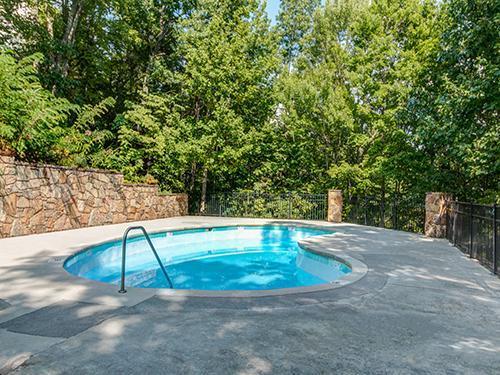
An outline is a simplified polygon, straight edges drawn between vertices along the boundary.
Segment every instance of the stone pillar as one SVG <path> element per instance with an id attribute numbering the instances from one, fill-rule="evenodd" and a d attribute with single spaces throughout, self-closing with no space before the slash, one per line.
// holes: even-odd
<path id="1" fill-rule="evenodd" d="M 425 205 L 425 235 L 429 237 L 438 238 L 444 238 L 446 235 L 446 211 L 447 205 L 452 199 L 450 194 L 439 192 L 431 192 L 426 194 Z"/>
<path id="2" fill-rule="evenodd" d="M 343 204 L 342 191 L 340 190 L 328 190 L 328 212 L 327 219 L 329 222 L 338 223 L 342 222 L 342 208 Z"/>

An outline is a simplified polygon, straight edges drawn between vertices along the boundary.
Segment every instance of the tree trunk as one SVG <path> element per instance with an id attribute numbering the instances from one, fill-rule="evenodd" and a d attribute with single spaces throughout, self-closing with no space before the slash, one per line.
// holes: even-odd
<path id="1" fill-rule="evenodd" d="M 71 9 L 68 9 L 67 3 L 63 1 L 63 15 L 67 14 L 65 21 L 65 30 L 61 40 L 61 45 L 63 46 L 63 50 L 54 57 L 54 69 L 59 72 L 63 77 L 67 77 L 69 70 L 69 63 L 67 53 L 67 48 L 72 46 L 75 40 L 77 27 L 80 19 L 83 8 L 83 4 L 82 0 L 72 0 Z M 56 88 L 54 84 L 52 91 L 55 95 Z"/>
<path id="2" fill-rule="evenodd" d="M 62 42 L 66 47 L 71 46 L 74 44 L 76 33 L 76 31 L 83 7 L 81 0 L 74 0 L 71 9 L 70 15 L 67 22 L 64 36 Z M 69 68 L 69 63 L 67 57 L 65 57 L 62 62 L 62 67 L 61 72 L 64 78 L 67 76 Z"/>
<path id="3" fill-rule="evenodd" d="M 203 171 L 202 185 L 201 194 L 200 209 L 200 213 L 205 213 L 206 207 L 206 196 L 208 177 L 208 170 L 206 166 L 204 166 Z"/>
<path id="4" fill-rule="evenodd" d="M 145 68 L 142 86 L 142 90 L 144 94 L 149 94 L 149 88 L 148 86 L 150 74 L 154 64 L 156 57 L 160 54 L 161 50 L 162 41 L 172 32 L 174 21 L 172 18 L 167 17 L 167 8 L 165 5 L 160 8 L 159 25 L 159 30 L 158 34 L 154 36 L 150 36 L 149 43 L 148 54 L 149 52 L 148 61 Z"/>
<path id="5" fill-rule="evenodd" d="M 196 178 L 197 167 L 196 162 L 193 162 L 191 166 L 191 169 L 190 178 L 188 190 L 190 195 L 192 196 L 194 190 Z"/>
<path id="6" fill-rule="evenodd" d="M 44 12 L 44 16 L 45 28 L 47 31 L 47 32 L 51 39 L 53 39 L 54 35 L 53 24 L 53 19 L 51 14 L 50 13 L 50 6 L 47 1 L 46 5 L 45 3 Z"/>

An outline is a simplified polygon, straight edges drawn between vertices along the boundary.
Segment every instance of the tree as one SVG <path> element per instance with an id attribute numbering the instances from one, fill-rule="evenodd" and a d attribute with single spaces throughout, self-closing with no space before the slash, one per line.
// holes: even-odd
<path id="1" fill-rule="evenodd" d="M 282 105 L 280 132 L 286 137 L 284 158 L 291 167 L 286 187 L 298 189 L 306 187 L 311 190 L 323 191 L 330 186 L 338 186 L 349 192 L 357 191 L 385 196 L 386 189 L 399 190 L 404 186 L 410 187 L 408 170 L 417 166 L 418 152 L 412 146 L 410 137 L 401 118 L 406 108 L 409 93 L 429 56 L 428 45 L 433 43 L 436 8 L 431 3 L 409 0 L 402 4 L 381 0 L 373 2 L 352 0 L 339 2 L 328 2 L 325 7 L 317 12 L 307 43 L 295 62 L 295 69 L 288 74 L 282 74 L 277 85 L 277 99 Z"/>
<path id="2" fill-rule="evenodd" d="M 72 112 L 76 111 L 77 107 L 64 99 L 55 97 L 50 91 L 43 89 L 37 75 L 37 66 L 43 58 L 40 54 L 31 55 L 18 61 L 9 53 L 3 52 L 0 55 L 0 148 L 12 149 L 19 158 L 30 160 L 38 160 L 53 161 L 57 159 L 54 149 L 60 138 L 64 133 L 68 117 Z"/>
<path id="3" fill-rule="evenodd" d="M 190 124 L 188 137 L 192 165 L 190 173 L 193 183 L 201 171 L 200 209 L 204 210 L 209 177 L 216 177 L 219 188 L 224 185 L 224 181 L 237 174 L 247 163 L 247 157 L 252 151 L 252 135 L 270 116 L 272 108 L 272 79 L 277 63 L 276 44 L 261 4 L 256 0 L 237 2 L 223 2 L 212 0 L 201 0 L 191 16 L 181 23 L 183 31 L 179 40 L 179 52 L 184 65 L 180 79 L 185 120 Z M 234 182 L 228 185 L 236 187 Z"/>
<path id="4" fill-rule="evenodd" d="M 136 104 L 130 103 L 130 108 L 116 118 L 115 123 L 118 128 L 119 147 L 115 150 L 110 150 L 110 157 L 106 160 L 112 164 L 106 166 L 121 170 L 128 181 L 139 182 L 158 182 L 164 190 L 184 191 L 183 174 L 188 166 L 186 144 L 188 140 L 184 138 L 186 125 L 184 121 L 180 116 L 180 110 L 168 95 L 149 94 L 144 96 L 141 102 Z"/>
<path id="5" fill-rule="evenodd" d="M 446 177 L 436 179 L 434 188 L 451 192 L 463 199 L 483 199 L 489 202 L 493 199 L 498 199 L 500 187 L 500 149 L 497 144 L 500 137 L 500 124 L 499 120 L 500 96 L 498 77 L 500 71 L 499 36 L 500 4 L 493 0 L 481 0 L 472 2 L 463 0 L 445 2 L 442 14 L 442 27 L 440 36 L 433 52 L 432 61 L 422 73 L 420 82 L 413 92 L 409 105 L 411 127 L 416 147 L 422 150 L 432 166 L 432 175 Z"/>
<path id="6" fill-rule="evenodd" d="M 40 67 L 39 74 L 43 86 L 59 96 L 80 104 L 96 104 L 106 97 L 116 98 L 116 113 L 123 111 L 126 100 L 140 100 L 140 94 L 147 89 L 151 79 L 151 71 L 157 62 L 172 70 L 178 62 L 175 57 L 176 29 L 178 20 L 191 5 L 191 1 L 169 0 L 150 1 L 132 0 L 66 0 L 62 1 L 42 0 L 32 0 L 20 2 L 16 0 L 4 0 L 0 9 L 0 18 L 5 21 L 0 23 L 0 42 L 10 46 L 20 58 L 40 51 L 46 58 Z"/>
<path id="7" fill-rule="evenodd" d="M 103 139 L 110 137 L 109 132 L 96 130 L 93 126 L 114 104 L 114 99 L 106 98 L 95 106 L 87 105 L 81 107 L 55 95 L 43 88 L 37 74 L 37 69 L 44 58 L 39 54 L 35 54 L 17 61 L 10 53 L 0 52 L 0 149 L 9 149 L 14 152 L 16 157 L 23 160 L 53 162 L 64 164 L 83 166 L 91 165 L 88 161 L 94 152 L 98 153 Z M 69 127 L 69 118 L 74 118 L 74 125 Z"/>
<path id="8" fill-rule="evenodd" d="M 435 5 L 431 2 L 423 2 L 419 0 L 405 0 L 402 5 L 394 1 L 380 0 L 372 2 L 362 9 L 351 28 L 352 38 L 350 68 L 350 84 L 355 104 L 355 114 L 356 121 L 363 134 L 360 146 L 362 160 L 360 166 L 365 172 L 367 182 L 364 186 L 384 199 L 386 192 L 393 191 L 396 195 L 407 194 L 423 194 L 429 187 L 429 181 L 422 180 L 420 184 L 415 184 L 414 175 L 421 176 L 422 168 L 426 167 L 418 149 L 413 147 L 409 130 L 403 120 L 407 108 L 410 92 L 418 83 L 418 75 L 426 67 L 437 37 L 437 14 Z"/>
<path id="9" fill-rule="evenodd" d="M 3 0 L 0 10 L 0 43 L 13 52 L 0 54 L 0 143 L 16 152 L 17 158 L 121 170 L 129 181 L 158 181 L 164 190 L 184 190 L 203 210 L 208 193 L 246 189 L 321 192 L 333 186 L 346 190 L 349 195 L 370 194 L 385 199 L 403 195 L 420 198 L 428 190 L 447 190 L 464 199 L 496 199 L 500 188 L 499 109 L 499 1 L 365 0 L 322 1 L 282 0 L 277 26 L 272 29 L 259 1 L 200 0 L 196 1 L 166 0 L 62 0 Z"/>
<path id="10" fill-rule="evenodd" d="M 314 11 L 320 6 L 321 0 L 280 0 L 280 10 L 277 19 L 277 28 L 280 38 L 280 47 L 283 57 L 284 63 L 290 70 L 294 60 L 299 56 L 303 49 L 304 39 L 312 29 Z"/>

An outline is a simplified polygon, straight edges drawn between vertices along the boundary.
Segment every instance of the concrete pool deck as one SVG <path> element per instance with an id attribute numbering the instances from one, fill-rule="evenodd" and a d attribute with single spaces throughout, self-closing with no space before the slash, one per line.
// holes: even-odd
<path id="1" fill-rule="evenodd" d="M 338 234 L 316 240 L 315 245 L 345 254 L 368 265 L 368 272 L 359 281 L 338 288 L 297 294 L 252 298 L 173 295 L 167 291 L 129 289 L 125 295 L 118 294 L 115 286 L 79 279 L 61 270 L 64 258 L 86 246 L 120 237 L 129 225 L 144 225 L 148 231 L 222 225 L 271 223 L 277 220 L 194 217 L 179 217 L 169 219 L 96 227 L 0 240 L 0 373 L 38 374 L 43 373 L 99 374 L 152 373 L 277 374 L 440 373 L 500 374 L 500 280 L 444 240 L 429 239 L 415 234 L 347 224 L 319 224 L 332 226 Z"/>

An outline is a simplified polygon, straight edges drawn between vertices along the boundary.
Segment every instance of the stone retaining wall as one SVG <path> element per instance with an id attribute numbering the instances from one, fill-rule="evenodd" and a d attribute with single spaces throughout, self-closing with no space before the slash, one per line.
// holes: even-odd
<path id="1" fill-rule="evenodd" d="M 187 195 L 183 194 L 164 195 L 159 193 L 157 185 L 131 184 L 124 183 L 122 174 L 98 170 L 87 170 L 45 165 L 36 165 L 15 161 L 12 157 L 0 156 L 0 238 L 5 237 L 31 234 L 132 221 L 157 219 L 187 214 Z"/>

